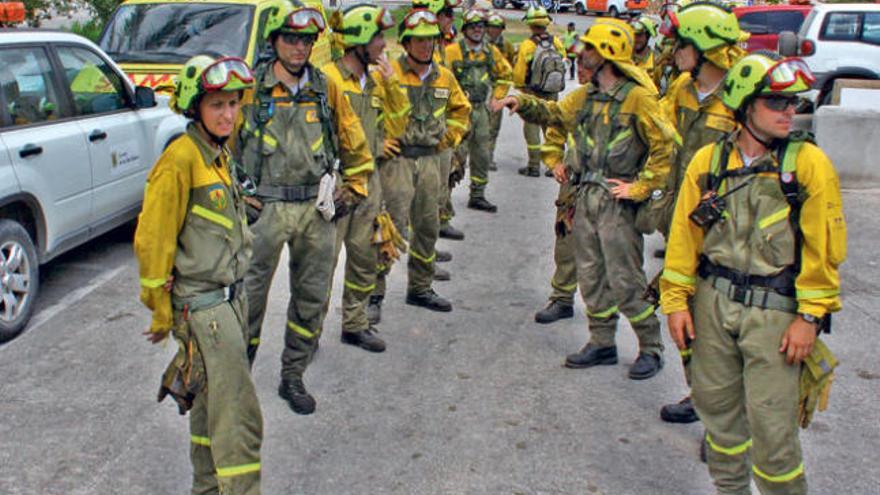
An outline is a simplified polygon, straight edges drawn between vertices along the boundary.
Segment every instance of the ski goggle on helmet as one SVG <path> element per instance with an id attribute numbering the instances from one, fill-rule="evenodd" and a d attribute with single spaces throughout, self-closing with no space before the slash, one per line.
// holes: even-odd
<path id="1" fill-rule="evenodd" d="M 408 14 L 403 20 L 404 27 L 408 29 L 413 29 L 422 24 L 435 25 L 439 23 L 437 16 L 431 11 L 423 9 L 417 9 Z"/>
<path id="2" fill-rule="evenodd" d="M 323 15 L 316 9 L 309 7 L 302 7 L 294 10 L 288 15 L 282 28 L 283 32 L 293 33 L 314 34 L 318 34 L 326 29 L 326 24 Z"/>
<path id="3" fill-rule="evenodd" d="M 218 60 L 204 69 L 201 75 L 201 80 L 202 86 L 207 92 L 221 90 L 227 87 L 234 78 L 246 85 L 253 83 L 254 79 L 253 74 L 245 61 L 236 57 L 226 57 Z"/>
<path id="4" fill-rule="evenodd" d="M 769 81 L 768 87 L 772 92 L 783 91 L 796 84 L 800 78 L 808 85 L 812 85 L 816 80 L 809 67 L 802 59 L 795 57 L 790 57 L 782 60 L 777 63 L 768 70 L 767 77 Z"/>

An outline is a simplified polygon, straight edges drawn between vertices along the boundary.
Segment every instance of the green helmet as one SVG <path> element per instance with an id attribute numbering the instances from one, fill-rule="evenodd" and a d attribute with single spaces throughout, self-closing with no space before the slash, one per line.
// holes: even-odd
<path id="1" fill-rule="evenodd" d="M 642 15 L 636 19 L 631 22 L 633 29 L 635 34 L 647 33 L 648 37 L 652 38 L 657 36 L 657 25 L 653 20 L 646 16 Z"/>
<path id="2" fill-rule="evenodd" d="M 504 17 L 493 11 L 488 15 L 487 20 L 487 26 L 494 27 L 498 27 L 504 29 L 506 28 L 506 22 Z"/>
<path id="3" fill-rule="evenodd" d="M 469 25 L 483 23 L 484 25 L 487 21 L 487 16 L 486 12 L 482 9 L 472 8 L 465 12 L 462 18 L 462 29 Z"/>
<path id="4" fill-rule="evenodd" d="M 530 6 L 522 20 L 529 26 L 543 26 L 545 27 L 551 24 L 551 20 L 545 8 L 540 6 Z"/>
<path id="5" fill-rule="evenodd" d="M 679 38 L 692 44 L 702 53 L 724 45 L 731 45 L 748 38 L 748 34 L 740 30 L 737 17 L 729 10 L 717 4 L 706 2 L 695 2 L 682 7 L 676 12 L 669 13 L 669 17 L 676 34 Z"/>
<path id="6" fill-rule="evenodd" d="M 206 55 L 199 55 L 189 59 L 182 68 L 175 81 L 175 89 L 170 104 L 173 111 L 186 115 L 195 105 L 201 97 L 208 93 L 220 91 L 239 91 L 252 87 L 254 82 L 254 77 L 249 67 L 242 59 L 231 57 L 216 59 Z"/>
<path id="7" fill-rule="evenodd" d="M 334 32 L 341 35 L 341 39 L 345 47 L 349 47 L 368 44 L 376 34 L 393 27 L 394 23 L 391 13 L 384 8 L 369 4 L 357 4 L 347 8 L 342 12 L 341 25 L 334 28 Z"/>
<path id="8" fill-rule="evenodd" d="M 279 0 L 271 9 L 265 25 L 263 33 L 264 39 L 268 39 L 275 33 L 286 33 L 310 35 L 317 35 L 324 31 L 326 24 L 322 13 L 313 7 L 301 6 L 295 6 L 286 0 Z"/>
<path id="9" fill-rule="evenodd" d="M 446 9 L 453 9 L 461 5 L 461 0 L 412 0 L 412 8 L 415 9 L 421 9 L 420 8 L 429 10 L 435 14 L 437 14 Z"/>
<path id="10" fill-rule="evenodd" d="M 739 60 L 727 73 L 724 81 L 722 101 L 726 106 L 735 111 L 743 109 L 754 98 L 763 95 L 793 95 L 809 90 L 815 79 L 806 63 L 800 58 L 792 57 L 784 59 L 774 52 L 762 50 L 748 55 Z"/>
<path id="11" fill-rule="evenodd" d="M 439 27 L 439 22 L 435 13 L 427 9 L 419 8 L 411 11 L 407 14 L 401 22 L 398 29 L 399 33 L 398 38 L 401 43 L 410 37 L 429 38 L 439 37 L 441 34 Z"/>

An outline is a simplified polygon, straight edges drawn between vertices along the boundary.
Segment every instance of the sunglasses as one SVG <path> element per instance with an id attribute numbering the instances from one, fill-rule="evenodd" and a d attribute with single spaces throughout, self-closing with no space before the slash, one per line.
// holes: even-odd
<path id="1" fill-rule="evenodd" d="M 800 101 L 799 96 L 773 95 L 768 96 L 763 96 L 758 98 L 763 101 L 764 106 L 768 109 L 777 112 L 781 112 L 786 111 L 789 107 L 796 108 Z"/>
<path id="2" fill-rule="evenodd" d="M 317 41 L 317 36 L 313 34 L 297 33 L 281 33 L 280 37 L 281 37 L 286 44 L 293 45 L 300 43 L 307 45 L 312 45 Z"/>
<path id="3" fill-rule="evenodd" d="M 795 84 L 799 78 L 809 86 L 813 84 L 816 80 L 807 64 L 801 58 L 791 57 L 780 61 L 770 68 L 768 72 L 768 77 L 770 81 L 769 88 L 772 91 L 779 91 L 784 90 Z"/>
<path id="4" fill-rule="evenodd" d="M 404 18 L 403 23 L 407 29 L 412 29 L 421 24 L 437 25 L 439 22 L 436 15 L 428 10 L 418 9 L 413 11 Z"/>
<path id="5" fill-rule="evenodd" d="M 239 58 L 233 57 L 226 57 L 218 60 L 206 68 L 201 75 L 202 85 L 205 90 L 210 91 L 220 90 L 226 86 L 231 80 L 233 76 L 242 83 L 249 84 L 255 80 L 253 74 L 245 61 Z"/>
<path id="6" fill-rule="evenodd" d="M 290 28 L 297 30 L 304 29 L 310 25 L 314 25 L 319 31 L 323 31 L 326 27 L 324 19 L 321 13 L 317 10 L 313 8 L 301 8 L 291 13 L 287 18 L 284 26 Z"/>

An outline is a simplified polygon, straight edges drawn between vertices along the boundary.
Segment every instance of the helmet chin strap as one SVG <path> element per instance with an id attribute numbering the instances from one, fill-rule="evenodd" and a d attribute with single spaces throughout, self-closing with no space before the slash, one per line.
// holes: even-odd
<path id="1" fill-rule="evenodd" d="M 743 125 L 747 132 L 757 141 L 767 149 L 770 150 L 774 149 L 779 140 L 772 138 L 768 140 L 759 136 L 756 131 L 752 128 L 750 116 Z"/>
<path id="2" fill-rule="evenodd" d="M 365 46 L 361 45 L 355 47 L 354 52 L 356 57 L 361 64 L 365 73 L 367 70 L 370 62 L 368 53 Z"/>
<path id="3" fill-rule="evenodd" d="M 305 71 L 306 64 L 304 64 L 297 70 L 292 69 L 287 62 L 279 58 L 278 60 L 285 71 L 292 76 L 298 79 L 302 77 Z"/>
<path id="4" fill-rule="evenodd" d="M 201 117 L 198 113 L 196 116 L 197 122 L 199 126 L 205 133 L 210 139 L 213 143 L 222 148 L 228 140 L 229 136 L 222 137 L 214 134 L 206 127 L 201 119 Z"/>

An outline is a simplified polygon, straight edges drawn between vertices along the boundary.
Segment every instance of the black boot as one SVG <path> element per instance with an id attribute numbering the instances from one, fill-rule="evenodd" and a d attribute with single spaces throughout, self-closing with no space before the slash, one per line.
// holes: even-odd
<path id="1" fill-rule="evenodd" d="M 491 203 L 483 197 L 471 197 L 468 202 L 467 205 L 468 208 L 493 213 L 497 212 L 497 206 Z"/>
<path id="2" fill-rule="evenodd" d="M 546 307 L 535 314 L 535 322 L 545 324 L 552 323 L 558 320 L 573 317 L 573 305 L 565 304 L 557 300 L 552 300 Z"/>
<path id="3" fill-rule="evenodd" d="M 451 280 L 451 276 L 450 272 L 436 266 L 434 268 L 433 280 L 438 281 L 447 281 Z"/>
<path id="4" fill-rule="evenodd" d="M 359 347 L 369 352 L 380 353 L 385 351 L 386 345 L 382 339 L 375 335 L 373 335 L 379 331 L 374 327 L 371 326 L 365 330 L 358 332 L 346 332 L 344 330 L 341 334 L 341 342 L 347 344 Z"/>
<path id="5" fill-rule="evenodd" d="M 498 169 L 496 162 L 494 161 L 495 160 L 491 161 L 489 166 L 488 169 L 490 171 L 497 171 Z"/>
<path id="6" fill-rule="evenodd" d="M 660 416 L 663 421 L 673 423 L 679 423 L 686 424 L 695 422 L 699 420 L 694 408 L 691 397 L 689 395 L 677 403 L 664 405 L 660 411 Z"/>
<path id="7" fill-rule="evenodd" d="M 564 365 L 569 368 L 586 368 L 598 365 L 612 365 L 617 364 L 618 360 L 616 346 L 604 347 L 597 347 L 588 343 L 578 353 L 567 355 Z"/>
<path id="8" fill-rule="evenodd" d="M 381 320 L 381 306 L 385 296 L 379 295 L 370 295 L 366 311 L 368 322 L 372 325 L 378 324 Z"/>
<path id="9" fill-rule="evenodd" d="M 629 370 L 629 378 L 635 380 L 642 380 L 650 378 L 656 375 L 663 368 L 663 362 L 660 356 L 654 354 L 644 353 L 640 353 L 636 361 L 631 366 Z"/>
<path id="10" fill-rule="evenodd" d="M 459 230 L 447 223 L 442 226 L 439 231 L 439 237 L 448 239 L 453 240 L 464 240 L 465 236 L 463 232 Z"/>
<path id="11" fill-rule="evenodd" d="M 431 289 L 428 289 L 427 291 L 417 294 L 408 291 L 406 297 L 406 304 L 423 307 L 433 311 L 446 312 L 452 311 L 452 304 L 447 300 L 439 295 Z"/>
<path id="12" fill-rule="evenodd" d="M 435 261 L 440 263 L 449 262 L 453 259 L 453 255 L 447 251 L 435 250 L 436 258 L 435 256 Z"/>
<path id="13" fill-rule="evenodd" d="M 528 167 L 523 167 L 518 169 L 518 173 L 525 176 L 532 177 L 538 177 L 540 176 L 540 172 L 538 169 L 529 167 L 527 166 Z"/>
<path id="14" fill-rule="evenodd" d="M 546 177 L 554 177 L 554 171 L 550 169 L 546 169 L 548 170 L 545 170 L 544 175 Z"/>
<path id="15" fill-rule="evenodd" d="M 283 378 L 279 387 L 279 396 L 288 402 L 289 406 L 295 413 L 303 415 L 311 414 L 315 411 L 316 403 L 315 399 L 306 391 L 301 377 Z"/>

